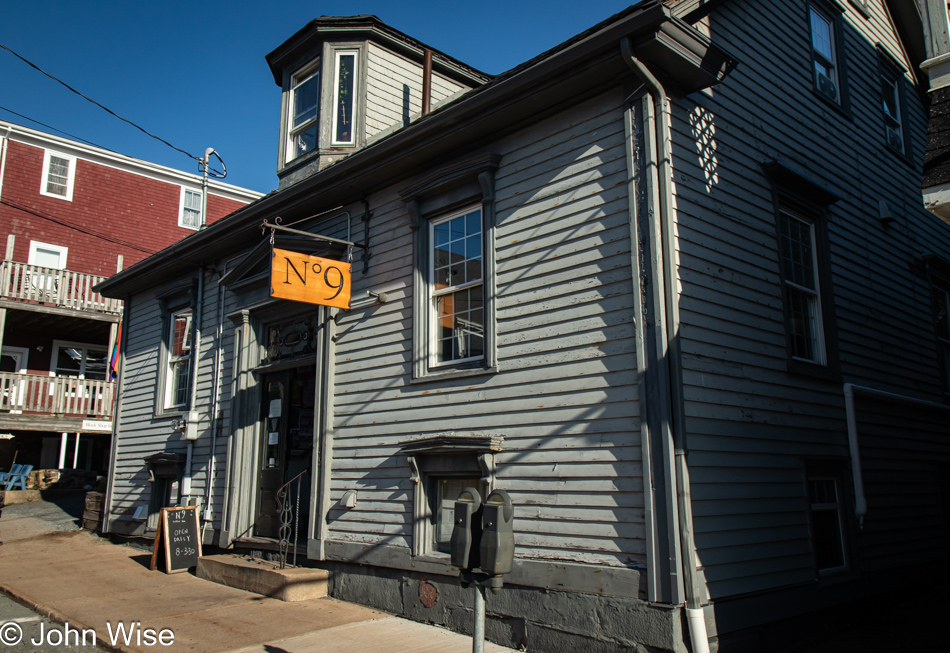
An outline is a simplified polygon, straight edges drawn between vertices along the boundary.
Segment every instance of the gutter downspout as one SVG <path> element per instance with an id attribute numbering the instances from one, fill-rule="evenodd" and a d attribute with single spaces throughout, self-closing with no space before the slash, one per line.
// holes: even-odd
<path id="1" fill-rule="evenodd" d="M 859 526 L 863 529 L 863 523 L 867 510 L 867 504 L 863 481 L 861 460 L 859 446 L 855 402 L 855 395 L 860 394 L 903 402 L 937 410 L 950 411 L 950 406 L 943 404 L 892 393 L 865 386 L 861 386 L 846 382 L 842 387 L 844 392 L 849 443 L 855 499 L 855 514 L 859 521 Z"/>
<path id="2" fill-rule="evenodd" d="M 207 495 L 203 518 L 204 522 L 211 522 L 213 518 L 212 506 L 213 486 L 216 458 L 216 439 L 218 427 L 218 410 L 220 402 L 220 371 L 222 351 L 223 323 L 223 289 L 219 282 L 217 292 L 217 315 L 215 341 L 216 345 L 214 360 L 212 389 L 213 393 L 212 407 L 211 444 L 209 463 Z"/>
<path id="3" fill-rule="evenodd" d="M 199 274 L 196 305 L 194 316 L 194 329 L 192 349 L 192 369 L 188 421 L 197 418 L 196 402 L 197 398 L 197 384 L 199 372 L 201 343 L 201 331 L 203 308 L 204 276 L 205 269 L 199 266 Z M 182 481 L 182 495 L 190 498 L 192 491 L 192 470 L 194 442 L 188 439 L 185 470 L 185 474 Z"/>
<path id="4" fill-rule="evenodd" d="M 630 38 L 625 36 L 621 42 L 621 51 L 627 64 L 652 93 L 657 120 L 655 139 L 658 162 L 659 190 L 658 210 L 661 227 L 665 310 L 671 422 L 670 426 L 674 449 L 677 517 L 681 553 L 680 557 L 686 601 L 686 614 L 693 653 L 709 653 L 708 638 L 696 568 L 698 563 L 693 540 L 690 485 L 688 472 L 681 358 L 679 342 L 678 288 L 676 274 L 675 246 L 676 242 L 674 212 L 672 202 L 671 135 L 669 99 L 661 83 L 634 54 Z"/>
<path id="5" fill-rule="evenodd" d="M 422 89 L 421 114 L 423 116 L 427 115 L 431 109 L 431 92 L 432 70 L 432 57 L 433 53 L 431 49 L 425 48 L 424 55 Z"/>

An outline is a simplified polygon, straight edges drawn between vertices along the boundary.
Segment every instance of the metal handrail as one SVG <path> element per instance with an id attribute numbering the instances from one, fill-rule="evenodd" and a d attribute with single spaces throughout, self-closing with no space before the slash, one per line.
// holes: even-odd
<path id="1" fill-rule="evenodd" d="M 291 521 L 293 521 L 293 561 L 292 566 L 296 567 L 297 543 L 298 537 L 299 521 L 300 488 L 302 476 L 310 472 L 309 466 L 279 488 L 276 494 L 276 498 L 281 524 L 279 531 L 279 553 L 280 569 L 286 568 L 287 553 L 290 546 Z M 290 501 L 286 501 L 288 491 L 293 482 L 297 480 L 296 505 L 295 515 L 291 515 Z"/>

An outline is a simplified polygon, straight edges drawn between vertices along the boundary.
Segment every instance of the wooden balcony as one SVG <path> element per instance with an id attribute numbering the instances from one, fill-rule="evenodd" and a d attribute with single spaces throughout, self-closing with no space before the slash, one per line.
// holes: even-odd
<path id="1" fill-rule="evenodd" d="M 113 416 L 115 384 L 107 381 L 30 374 L 0 373 L 0 428 L 15 429 L 61 431 L 77 432 L 83 430 L 83 422 L 111 420 Z"/>
<path id="2" fill-rule="evenodd" d="M 0 303 L 11 306 L 11 301 L 23 309 L 32 306 L 88 312 L 117 316 L 122 312 L 122 300 L 107 298 L 92 290 L 93 286 L 106 279 L 106 277 L 26 264 L 5 259 L 0 266 Z"/>

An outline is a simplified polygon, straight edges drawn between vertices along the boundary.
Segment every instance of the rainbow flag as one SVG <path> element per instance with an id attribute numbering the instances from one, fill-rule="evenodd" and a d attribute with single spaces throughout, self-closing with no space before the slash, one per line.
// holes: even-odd
<path id="1" fill-rule="evenodd" d="M 119 359 L 119 355 L 122 333 L 122 323 L 120 322 L 117 332 L 116 339 L 112 353 L 109 366 L 110 372 L 110 380 L 115 381 L 118 375 Z"/>

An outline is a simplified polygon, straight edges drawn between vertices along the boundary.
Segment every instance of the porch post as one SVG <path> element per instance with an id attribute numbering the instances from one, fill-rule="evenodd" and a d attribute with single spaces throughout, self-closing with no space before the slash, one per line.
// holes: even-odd
<path id="1" fill-rule="evenodd" d="M 66 454 L 66 450 L 68 438 L 68 433 L 63 432 L 61 435 L 61 441 L 59 457 L 58 466 L 57 468 L 61 470 L 65 467 Z"/>
<path id="2" fill-rule="evenodd" d="M 74 447 L 73 465 L 73 469 L 78 469 L 78 460 L 80 440 L 80 436 L 81 434 L 77 431 L 76 435 Z"/>

